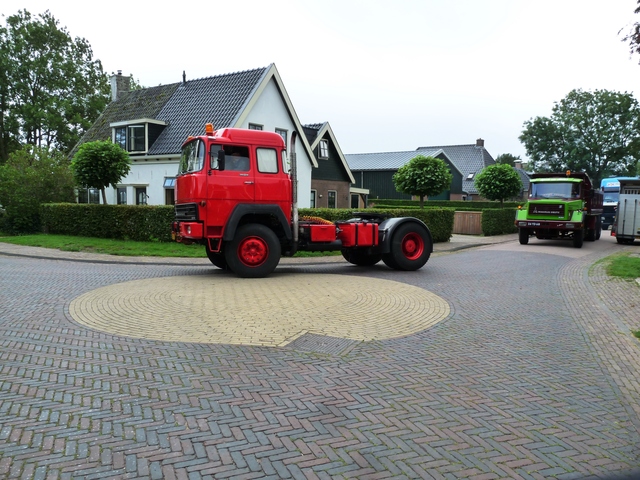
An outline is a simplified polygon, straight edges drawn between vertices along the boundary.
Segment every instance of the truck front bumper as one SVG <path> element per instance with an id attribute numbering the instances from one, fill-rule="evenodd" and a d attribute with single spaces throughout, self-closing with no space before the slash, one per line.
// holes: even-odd
<path id="1" fill-rule="evenodd" d="M 203 239 L 203 224 L 196 222 L 172 222 L 172 240 L 183 243 L 191 243 Z"/>
<path id="2" fill-rule="evenodd" d="M 582 229 L 583 224 L 578 222 L 573 222 L 545 221 L 517 220 L 515 223 L 517 227 L 522 228 L 529 228 L 535 230 L 566 230 L 573 231 Z"/>

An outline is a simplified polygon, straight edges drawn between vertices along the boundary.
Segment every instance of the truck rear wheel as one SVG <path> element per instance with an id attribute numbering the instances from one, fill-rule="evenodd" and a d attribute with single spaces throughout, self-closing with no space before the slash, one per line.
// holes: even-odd
<path id="1" fill-rule="evenodd" d="M 518 232 L 519 234 L 519 243 L 522 245 L 527 245 L 529 240 L 529 233 L 528 229 L 520 228 Z"/>
<path id="2" fill-rule="evenodd" d="M 368 254 L 365 252 L 357 250 L 346 249 L 342 249 L 341 253 L 346 261 L 352 264 L 359 266 L 372 266 L 378 263 L 382 258 L 382 254 Z"/>
<path id="3" fill-rule="evenodd" d="M 225 248 L 225 259 L 230 269 L 240 277 L 249 278 L 258 278 L 267 276 L 274 271 L 279 262 L 281 254 L 281 246 L 277 236 L 271 229 L 261 224 L 248 224 L 239 227 L 233 240 L 229 241 Z"/>
<path id="4" fill-rule="evenodd" d="M 382 259 L 385 264 L 393 269 L 410 271 L 419 269 L 427 262 L 430 256 L 432 249 L 431 237 L 424 227 L 416 223 L 404 223 L 398 227 L 392 236 L 389 253 L 383 254 Z"/>
<path id="5" fill-rule="evenodd" d="M 582 230 L 578 230 L 573 232 L 573 246 L 576 248 L 582 248 L 584 239 L 584 231 Z"/>

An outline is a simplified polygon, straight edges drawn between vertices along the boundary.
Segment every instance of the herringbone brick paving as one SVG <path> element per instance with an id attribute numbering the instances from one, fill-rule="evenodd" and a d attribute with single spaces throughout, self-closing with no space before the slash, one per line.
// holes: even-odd
<path id="1" fill-rule="evenodd" d="M 74 298 L 99 287 L 138 279 L 190 275 L 211 275 L 211 268 L 97 264 L 0 257 L 0 347 L 0 478 L 455 478 L 583 478 L 638 468 L 640 439 L 637 413 L 638 343 L 620 329 L 620 320 L 598 265 L 588 277 L 588 267 L 599 258 L 618 250 L 599 242 L 579 258 L 523 250 L 519 245 L 485 248 L 432 258 L 424 271 L 410 273 L 393 272 L 382 266 L 361 271 L 342 264 L 283 267 L 282 272 L 338 273 L 393 280 L 429 290 L 450 302 L 451 314 L 447 320 L 423 332 L 396 339 L 361 343 L 342 356 L 275 348 L 153 341 L 120 337 L 82 327 L 73 321 L 67 309 Z M 638 295 L 635 285 L 621 284 L 616 296 Z M 584 309 L 584 300 L 598 308 Z"/>

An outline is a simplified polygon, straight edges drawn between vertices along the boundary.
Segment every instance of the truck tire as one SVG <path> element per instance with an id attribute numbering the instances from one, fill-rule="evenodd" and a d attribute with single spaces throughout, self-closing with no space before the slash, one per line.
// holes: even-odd
<path id="1" fill-rule="evenodd" d="M 229 270 L 226 260 L 223 254 L 218 252 L 212 252 L 207 245 L 206 247 L 206 253 L 208 258 L 213 265 L 221 269 L 225 270 Z"/>
<path id="2" fill-rule="evenodd" d="M 578 230 L 574 232 L 573 241 L 573 246 L 576 248 L 582 248 L 584 239 L 584 230 Z"/>
<path id="3" fill-rule="evenodd" d="M 368 254 L 365 252 L 359 250 L 347 249 L 342 249 L 341 253 L 346 261 L 352 264 L 359 266 L 372 266 L 378 263 L 382 258 L 382 254 Z"/>
<path id="4" fill-rule="evenodd" d="M 529 241 L 529 233 L 528 229 L 520 228 L 518 232 L 519 236 L 519 243 L 522 245 L 527 245 Z"/>
<path id="5" fill-rule="evenodd" d="M 595 240 L 599 240 L 601 236 L 602 228 L 601 218 L 599 217 L 596 222 L 596 235 Z"/>
<path id="6" fill-rule="evenodd" d="M 395 230 L 391 239 L 390 248 L 390 252 L 382 255 L 382 259 L 385 264 L 391 268 L 398 270 L 412 271 L 421 268 L 429 259 L 432 249 L 431 239 L 429 234 L 422 225 L 415 223 L 404 223 Z"/>
<path id="7" fill-rule="evenodd" d="M 224 256 L 228 266 L 236 275 L 246 278 L 259 278 L 267 276 L 274 271 L 279 262 L 281 254 L 281 247 L 278 237 L 271 229 L 261 224 L 247 224 L 238 228 L 233 239 L 224 246 Z"/>

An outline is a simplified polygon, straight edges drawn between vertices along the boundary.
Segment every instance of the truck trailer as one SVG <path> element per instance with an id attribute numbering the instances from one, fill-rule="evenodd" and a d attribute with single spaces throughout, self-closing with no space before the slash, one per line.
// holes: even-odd
<path id="1" fill-rule="evenodd" d="M 640 239 L 640 179 L 620 179 L 620 192 L 616 214 L 611 234 L 619 244 L 632 244 L 636 239 Z"/>

